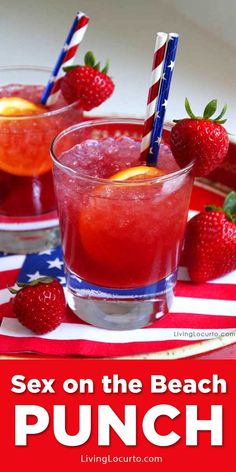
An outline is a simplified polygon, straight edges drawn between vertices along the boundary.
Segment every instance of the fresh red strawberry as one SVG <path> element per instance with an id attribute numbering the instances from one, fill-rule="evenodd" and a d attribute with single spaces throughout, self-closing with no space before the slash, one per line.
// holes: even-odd
<path id="1" fill-rule="evenodd" d="M 189 274 L 192 280 L 199 283 L 219 277 L 236 269 L 236 192 L 231 192 L 225 200 L 223 208 L 218 208 L 214 206 L 207 206 L 205 211 L 198 214 L 189 221 L 187 227 L 184 252 L 184 259 L 188 268 Z"/>
<path id="2" fill-rule="evenodd" d="M 92 52 L 88 52 L 84 57 L 85 65 L 73 66 L 65 68 L 66 73 L 61 82 L 61 90 L 64 97 L 68 103 L 72 103 L 78 100 L 82 109 L 88 111 L 98 106 L 111 96 L 114 90 L 114 84 L 111 78 L 107 74 L 109 66 L 108 60 L 101 72 L 100 69 L 100 63 L 96 63 L 95 58 Z"/>
<path id="3" fill-rule="evenodd" d="M 170 144 L 172 152 L 177 162 L 181 168 L 184 167 L 195 159 L 194 172 L 195 176 L 205 176 L 218 167 L 225 158 L 227 154 L 229 145 L 229 139 L 226 131 L 222 124 L 226 123 L 226 119 L 222 119 L 227 108 L 226 104 L 219 115 L 214 120 L 212 117 L 216 111 L 217 107 L 217 100 L 212 100 L 206 107 L 203 113 L 203 117 L 199 117 L 194 115 L 190 107 L 187 97 L 185 103 L 186 110 L 190 118 L 186 118 L 178 121 L 176 119 L 176 125 L 172 128 L 170 136 Z"/>
<path id="4" fill-rule="evenodd" d="M 13 310 L 17 318 L 23 325 L 37 334 L 44 334 L 53 330 L 60 325 L 65 313 L 65 309 L 66 305 L 63 288 L 57 280 L 50 277 L 42 277 L 27 284 L 25 283 L 18 283 L 19 290 L 9 289 L 9 290 L 16 295 L 13 301 Z"/>

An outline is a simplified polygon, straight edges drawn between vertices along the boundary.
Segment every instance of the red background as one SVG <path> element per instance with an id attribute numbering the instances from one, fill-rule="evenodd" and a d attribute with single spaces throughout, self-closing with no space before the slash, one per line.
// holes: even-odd
<path id="1" fill-rule="evenodd" d="M 7 470 L 29 471 L 74 470 L 111 470 L 131 467 L 132 465 L 140 470 L 153 470 L 158 468 L 163 471 L 209 469 L 219 471 L 232 463 L 235 446 L 235 436 L 233 429 L 236 417 L 235 401 L 236 395 L 235 362 L 213 361 L 157 361 L 153 360 L 133 361 L 96 360 L 78 359 L 44 360 L 36 359 L 34 360 L 2 360 L 0 366 L 0 442 L 2 463 L 7 464 Z M 125 446 L 117 435 L 112 431 L 110 446 L 97 446 L 97 408 L 98 404 L 109 404 L 123 421 L 124 404 L 137 404 L 137 446 Z M 210 405 L 222 404 L 224 413 L 224 446 L 210 446 L 210 432 L 199 432 L 199 446 L 185 446 L 185 408 L 185 404 L 199 404 L 199 419 L 210 419 Z M 201 394 L 170 393 L 160 394 L 150 393 L 150 376 L 161 374 L 170 379 L 175 378 L 182 380 L 193 377 L 196 381 L 202 378 L 211 378 L 213 372 L 226 379 L 229 391 L 225 394 Z M 57 442 L 52 432 L 52 408 L 54 404 L 65 404 L 67 408 L 67 434 L 74 434 L 78 433 L 78 404 L 91 404 L 93 409 L 92 434 L 87 443 L 77 447 L 66 447 Z M 33 404 L 42 406 L 49 412 L 51 423 L 45 432 L 29 437 L 28 446 L 14 446 L 14 409 L 16 404 Z M 160 403 L 171 404 L 180 410 L 182 414 L 173 421 L 164 417 L 158 420 L 158 433 L 167 435 L 172 429 L 182 437 L 175 445 L 167 447 L 157 447 L 150 443 L 143 434 L 141 427 L 143 416 L 151 407 Z M 27 379 L 34 378 L 55 378 L 55 394 L 33 394 L 29 393 L 17 394 L 11 392 L 11 377 L 17 374 L 25 375 Z M 126 379 L 139 378 L 143 384 L 142 392 L 135 394 L 105 394 L 102 389 L 101 378 L 105 375 L 111 375 L 115 373 Z M 88 464 L 81 463 L 80 454 L 121 456 L 163 456 L 163 463 Z M 68 378 L 92 378 L 96 389 L 94 394 L 66 394 L 62 388 L 63 381 Z"/>

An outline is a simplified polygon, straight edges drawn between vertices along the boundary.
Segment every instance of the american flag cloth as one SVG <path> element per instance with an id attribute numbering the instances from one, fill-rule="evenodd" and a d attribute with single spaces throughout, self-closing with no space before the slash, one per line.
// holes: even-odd
<path id="1" fill-rule="evenodd" d="M 63 323 L 55 330 L 43 336 L 37 336 L 22 326 L 16 319 L 12 311 L 12 296 L 6 286 L 14 286 L 16 281 L 27 282 L 46 275 L 57 277 L 61 284 L 65 287 L 65 277 L 61 247 L 57 247 L 37 254 L 26 255 L 15 255 L 1 254 L 0 261 L 0 353 L 4 354 L 29 352 L 44 355 L 58 355 L 62 356 L 73 355 L 100 357 L 126 356 L 165 351 L 169 349 L 179 348 L 222 336 L 227 336 L 236 339 L 236 271 L 204 284 L 195 284 L 190 281 L 185 267 L 180 264 L 174 302 L 169 313 L 149 327 L 128 331 L 109 331 L 91 326 L 83 322 L 73 313 L 69 309 Z M 223 192 L 209 187 L 199 182 L 195 182 L 190 208 L 190 216 L 201 210 L 206 203 L 222 204 L 224 197 Z"/>

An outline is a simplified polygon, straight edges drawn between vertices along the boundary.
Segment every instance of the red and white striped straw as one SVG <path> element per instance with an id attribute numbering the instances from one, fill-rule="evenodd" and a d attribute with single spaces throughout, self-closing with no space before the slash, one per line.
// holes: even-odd
<path id="1" fill-rule="evenodd" d="M 153 127 L 153 125 L 155 118 L 155 114 L 156 104 L 162 78 L 163 70 L 168 34 L 163 32 L 157 32 L 152 68 L 151 82 L 148 94 L 146 114 L 144 125 L 143 137 L 141 144 L 141 153 L 140 160 L 145 161 L 149 152 Z"/>
<path id="2" fill-rule="evenodd" d="M 60 83 L 62 78 L 65 74 L 63 68 L 72 64 L 74 61 L 77 50 L 83 38 L 87 28 L 89 20 L 89 17 L 85 13 L 81 12 L 77 12 L 76 16 L 69 31 L 68 35 L 55 65 L 53 69 L 52 73 L 41 98 L 41 102 L 45 105 L 49 106 L 55 103 L 59 94 L 60 90 Z"/>

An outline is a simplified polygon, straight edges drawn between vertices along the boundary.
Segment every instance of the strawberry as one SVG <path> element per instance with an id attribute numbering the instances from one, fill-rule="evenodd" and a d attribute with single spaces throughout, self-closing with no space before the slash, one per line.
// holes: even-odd
<path id="1" fill-rule="evenodd" d="M 98 106 L 111 96 L 114 90 L 114 84 L 111 78 L 107 75 L 109 64 L 107 60 L 105 67 L 100 72 L 100 63 L 96 63 L 93 53 L 89 51 L 84 57 L 85 65 L 79 66 L 81 65 L 66 67 L 64 70 L 68 73 L 61 79 L 61 90 L 64 97 L 69 104 L 78 100 L 82 109 L 88 111 Z"/>
<path id="2" fill-rule="evenodd" d="M 201 212 L 192 218 L 188 223 L 187 227 L 184 251 L 184 259 L 188 269 L 190 277 L 193 281 L 198 283 L 217 278 L 231 271 L 236 269 L 236 192 L 232 192 L 226 197 L 223 208 L 219 208 L 212 205 L 206 207 L 205 211 Z"/>
<path id="3" fill-rule="evenodd" d="M 175 158 L 180 167 L 184 167 L 193 160 L 195 160 L 193 171 L 195 176 L 205 176 L 218 167 L 225 158 L 227 154 L 229 145 L 229 139 L 226 131 L 222 124 L 226 123 L 226 119 L 222 119 L 226 112 L 227 106 L 225 105 L 219 115 L 214 120 L 212 117 L 216 111 L 217 107 L 217 100 L 213 100 L 204 108 L 203 117 L 195 116 L 191 109 L 188 99 L 186 97 L 185 104 L 185 108 L 189 117 L 178 121 L 176 120 L 176 125 L 172 128 L 170 136 L 170 147 Z"/>
<path id="4" fill-rule="evenodd" d="M 65 313 L 65 309 L 66 305 L 63 288 L 57 280 L 50 277 L 43 277 L 28 283 L 18 283 L 19 290 L 9 289 L 11 293 L 16 294 L 16 295 L 13 301 L 13 311 L 18 319 L 23 325 L 37 334 L 44 334 L 53 330 L 60 325 Z"/>

